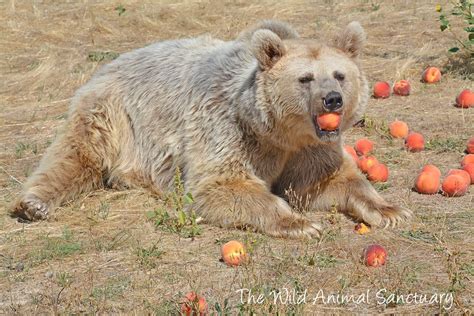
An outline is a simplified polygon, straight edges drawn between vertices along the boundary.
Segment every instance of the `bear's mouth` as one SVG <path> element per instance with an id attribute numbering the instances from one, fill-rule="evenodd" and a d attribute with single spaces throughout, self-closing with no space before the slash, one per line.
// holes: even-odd
<path id="1" fill-rule="evenodd" d="M 340 125 L 342 120 L 342 116 L 340 113 L 332 112 L 326 112 L 318 115 L 314 116 L 313 122 L 316 130 L 316 133 L 320 140 L 327 142 L 334 142 L 338 140 L 340 135 Z M 329 115 L 332 116 L 337 116 L 337 123 L 332 122 L 328 124 L 324 122 L 324 118 Z M 321 126 L 323 123 L 324 127 Z"/>

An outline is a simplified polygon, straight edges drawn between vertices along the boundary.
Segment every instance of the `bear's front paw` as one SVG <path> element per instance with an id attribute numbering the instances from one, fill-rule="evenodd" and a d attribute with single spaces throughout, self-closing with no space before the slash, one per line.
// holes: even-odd
<path id="1" fill-rule="evenodd" d="M 382 207 L 376 210 L 381 214 L 381 220 L 378 225 L 385 228 L 390 227 L 394 227 L 407 220 L 413 215 L 412 211 L 406 208 L 395 206 L 388 205 Z"/>
<path id="2" fill-rule="evenodd" d="M 354 207 L 352 214 L 358 219 L 363 221 L 373 226 L 377 226 L 386 228 L 389 227 L 394 227 L 407 220 L 414 214 L 408 209 L 391 205 L 387 203 L 357 203 Z"/>
<path id="3" fill-rule="evenodd" d="M 278 237 L 301 238 L 317 238 L 320 236 L 321 228 L 318 224 L 312 221 L 297 214 L 289 215 L 279 219 L 266 233 L 270 235 Z"/>
<path id="4" fill-rule="evenodd" d="M 20 199 L 13 208 L 12 215 L 21 219 L 29 221 L 42 220 L 46 219 L 48 215 L 48 205 L 35 196 L 33 195 L 27 195 Z"/>

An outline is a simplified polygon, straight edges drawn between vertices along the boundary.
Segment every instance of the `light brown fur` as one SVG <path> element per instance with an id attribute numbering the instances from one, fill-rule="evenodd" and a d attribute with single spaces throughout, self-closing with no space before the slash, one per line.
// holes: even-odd
<path id="1" fill-rule="evenodd" d="M 320 226 L 292 210 L 283 193 L 291 186 L 300 195 L 311 197 L 313 208 L 326 209 L 334 205 L 347 214 L 372 224 L 395 224 L 409 216 L 409 211 L 393 206 L 382 199 L 343 152 L 339 133 L 324 133 L 315 123 L 315 117 L 328 110 L 325 98 L 331 93 L 338 92 L 345 104 L 336 110 L 343 116 L 340 134 L 359 118 L 367 101 L 367 82 L 356 60 L 366 36 L 358 23 L 351 23 L 335 40 L 333 46 L 298 37 L 297 33 L 284 23 L 267 21 L 243 33 L 235 42 L 223 42 L 208 37 L 162 42 L 125 54 L 99 71 L 74 97 L 65 131 L 50 147 L 13 207 L 13 215 L 29 220 L 44 219 L 58 205 L 103 185 L 121 187 L 145 187 L 156 193 L 172 188 L 174 169 L 181 168 L 186 189 L 194 194 L 196 211 L 208 222 L 220 226 L 252 229 L 274 236 L 297 237 L 319 235 Z"/>

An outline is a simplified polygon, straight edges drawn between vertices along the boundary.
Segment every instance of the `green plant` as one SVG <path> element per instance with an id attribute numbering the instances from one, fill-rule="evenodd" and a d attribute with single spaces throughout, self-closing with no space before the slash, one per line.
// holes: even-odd
<path id="1" fill-rule="evenodd" d="M 197 216 L 190 206 L 194 202 L 192 194 L 189 192 L 185 192 L 184 184 L 182 180 L 180 171 L 177 167 L 175 174 L 174 181 L 174 190 L 166 194 L 163 199 L 164 205 L 152 211 L 146 212 L 146 217 L 150 220 L 154 221 L 155 226 L 163 230 L 178 234 L 186 238 L 191 238 L 201 234 L 201 230 L 197 223 Z M 172 211 L 170 215 L 169 209 Z"/>
<path id="2" fill-rule="evenodd" d="M 93 62 L 97 62 L 113 60 L 117 58 L 120 54 L 115 52 L 105 51 L 93 51 L 88 54 L 88 60 Z"/>
<path id="3" fill-rule="evenodd" d="M 156 267 L 157 266 L 157 262 L 155 261 L 161 257 L 164 252 L 164 251 L 158 249 L 157 245 L 155 244 L 150 247 L 146 248 L 140 247 L 136 250 L 137 259 L 139 263 L 142 267 L 149 268 L 151 269 Z"/>
<path id="4" fill-rule="evenodd" d="M 473 2 L 470 0 L 453 0 L 449 2 L 452 4 L 453 8 L 445 13 L 443 13 L 443 9 L 441 5 L 437 5 L 436 8 L 437 12 L 440 12 L 439 21 L 440 19 L 440 27 L 441 31 L 449 30 L 454 37 L 458 45 L 450 48 L 448 51 L 453 53 L 458 52 L 461 48 L 469 52 L 470 52 L 471 56 L 474 56 L 474 16 L 472 10 L 473 6 Z M 458 36 L 452 29 L 452 25 L 450 19 L 460 19 L 465 26 L 463 29 L 467 34 L 467 39 L 463 39 Z"/>
<path id="5" fill-rule="evenodd" d="M 115 11 L 117 11 L 119 16 L 120 16 L 125 13 L 126 9 L 123 5 L 117 5 L 119 6 L 115 7 Z"/>

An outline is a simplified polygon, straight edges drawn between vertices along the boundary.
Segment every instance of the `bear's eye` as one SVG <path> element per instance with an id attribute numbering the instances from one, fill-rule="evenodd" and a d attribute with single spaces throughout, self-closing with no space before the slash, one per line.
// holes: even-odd
<path id="1" fill-rule="evenodd" d="M 345 79 L 345 75 L 344 74 L 337 71 L 335 71 L 334 74 L 333 73 L 335 79 L 339 81 L 343 81 Z"/>
<path id="2" fill-rule="evenodd" d="M 310 73 L 309 73 L 299 78 L 299 82 L 302 83 L 308 83 L 312 81 L 314 81 L 314 75 Z"/>

